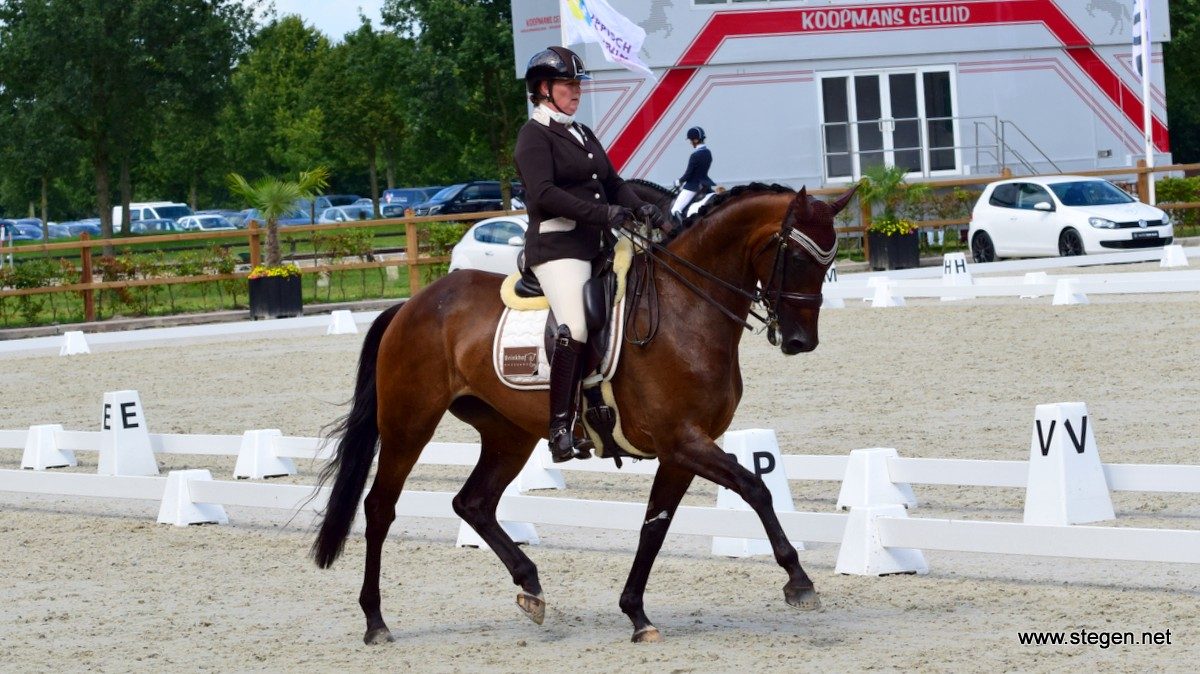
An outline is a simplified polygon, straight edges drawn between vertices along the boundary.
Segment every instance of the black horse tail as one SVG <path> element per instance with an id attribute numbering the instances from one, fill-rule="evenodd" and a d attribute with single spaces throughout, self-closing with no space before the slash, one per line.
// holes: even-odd
<path id="1" fill-rule="evenodd" d="M 323 434 L 330 440 L 339 439 L 336 454 L 319 474 L 318 489 L 333 477 L 333 484 L 317 537 L 310 552 L 319 568 L 329 568 L 340 555 L 349 533 L 377 450 L 379 435 L 377 419 L 376 362 L 383 333 L 402 304 L 398 304 L 386 310 L 374 321 L 365 338 L 359 361 L 356 385 L 349 412 L 331 424 Z"/>

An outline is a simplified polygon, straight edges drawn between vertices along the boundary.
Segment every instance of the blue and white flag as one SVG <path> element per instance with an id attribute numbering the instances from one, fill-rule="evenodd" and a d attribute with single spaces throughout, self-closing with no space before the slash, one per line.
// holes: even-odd
<path id="1" fill-rule="evenodd" d="M 1132 42 L 1133 46 L 1133 59 L 1136 71 L 1140 77 L 1145 78 L 1150 65 L 1150 47 L 1149 32 L 1150 20 L 1148 3 L 1144 0 L 1133 0 Z"/>
<path id="2" fill-rule="evenodd" d="M 606 0 L 560 0 L 560 9 L 563 46 L 591 42 L 600 44 L 606 60 L 611 63 L 616 63 L 630 70 L 655 78 L 648 66 L 640 60 L 639 53 L 646 36 L 643 29 L 613 9 Z"/>

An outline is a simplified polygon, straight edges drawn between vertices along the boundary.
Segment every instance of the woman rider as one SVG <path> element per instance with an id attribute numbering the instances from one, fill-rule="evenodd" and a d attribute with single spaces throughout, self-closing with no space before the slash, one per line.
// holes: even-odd
<path id="1" fill-rule="evenodd" d="M 525 246 L 525 262 L 536 276 L 559 324 L 551 363 L 549 445 L 554 462 L 590 456 L 585 444 L 574 438 L 574 426 L 587 332 L 582 289 L 591 275 L 592 261 L 605 253 L 607 229 L 620 227 L 635 216 L 655 227 L 661 227 L 664 218 L 656 206 L 643 202 L 619 177 L 591 129 L 574 121 L 581 94 L 581 81 L 590 78 L 580 57 L 567 48 L 552 46 L 532 56 L 524 77 L 533 109 L 531 119 L 520 129 L 514 154 L 516 167 L 525 189 L 529 223 Z"/>

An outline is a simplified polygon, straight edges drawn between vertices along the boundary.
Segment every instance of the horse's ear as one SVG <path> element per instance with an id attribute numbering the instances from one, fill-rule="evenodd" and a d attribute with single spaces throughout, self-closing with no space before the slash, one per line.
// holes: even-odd
<path id="1" fill-rule="evenodd" d="M 842 195 L 837 198 L 831 205 L 832 212 L 835 215 L 842 211 L 853 197 L 859 187 L 859 183 L 856 183 Z"/>
<path id="2" fill-rule="evenodd" d="M 809 203 L 806 186 L 802 186 L 801 190 L 797 194 L 793 202 L 793 206 L 796 222 L 807 222 L 811 216 L 811 207 Z"/>

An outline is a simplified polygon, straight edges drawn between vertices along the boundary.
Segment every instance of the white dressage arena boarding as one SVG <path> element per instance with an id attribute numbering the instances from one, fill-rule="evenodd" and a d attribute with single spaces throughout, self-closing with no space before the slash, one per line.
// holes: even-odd
<path id="1" fill-rule="evenodd" d="M 1200 466 L 1174 465 L 1102 464 L 1094 436 L 1094 428 L 1084 403 L 1056 403 L 1036 407 L 1028 461 L 947 460 L 903 458 L 892 448 L 855 449 L 847 456 L 781 455 L 773 431 L 758 429 L 727 432 L 722 447 L 769 486 L 778 516 L 790 541 L 840 544 L 837 572 L 867 575 L 928 572 L 923 549 L 1175 563 L 1200 563 L 1200 531 L 1079 525 L 1115 519 L 1110 491 L 1200 493 Z M 0 470 L 0 491 L 159 501 L 160 524 L 228 523 L 225 506 L 303 510 L 321 509 L 329 492 L 309 486 L 213 480 L 208 470 L 182 470 L 159 477 L 155 454 L 236 455 L 235 477 L 256 479 L 296 473 L 293 459 L 326 459 L 334 449 L 317 438 L 289 437 L 274 429 L 246 431 L 242 436 L 150 434 L 137 391 L 115 391 L 104 394 L 100 431 L 68 431 L 54 424 L 0 431 L 0 448 L 23 449 L 22 470 Z M 500 502 L 498 517 L 517 541 L 538 543 L 537 525 L 632 530 L 641 529 L 645 504 L 529 496 L 522 491 L 566 488 L 563 471 L 618 472 L 612 463 L 597 459 L 553 465 L 543 442 Z M 918 505 L 912 484 L 1008 487 L 1027 490 L 1022 522 L 974 521 L 909 517 L 909 510 Z M 670 533 L 714 537 L 713 554 L 739 556 L 769 553 L 758 517 L 738 497 L 720 490 L 716 507 L 680 507 Z M 840 481 L 838 508 L 850 513 L 795 512 L 787 480 Z M 452 493 L 405 491 L 397 505 L 397 516 L 453 518 Z M 430 443 L 419 460 L 423 463 L 471 466 L 478 460 L 479 445 L 466 443 Z M 75 451 L 99 452 L 97 474 L 55 471 L 51 468 L 76 465 Z M 458 545 L 486 547 L 461 521 Z M 653 475 L 657 463 L 637 461 L 620 472 Z"/>
<path id="2" fill-rule="evenodd" d="M 1187 267 L 1189 257 L 1200 257 L 1200 247 L 1185 247 L 1176 244 L 1160 249 L 1082 256 L 1015 260 L 987 263 L 968 263 L 965 253 L 946 253 L 942 267 L 925 267 L 878 273 L 839 274 L 835 265 L 827 272 L 823 308 L 842 308 L 846 299 L 870 301 L 873 307 L 903 306 L 905 297 L 939 298 L 946 301 L 982 297 L 1010 297 L 1033 298 L 1052 296 L 1054 304 L 1087 304 L 1087 294 L 1130 294 L 1200 292 L 1200 271 L 1184 270 L 1179 271 L 1049 276 L 1044 270 L 1077 267 L 1159 261 L 1162 268 Z M 339 310 L 330 314 L 264 321 L 249 321 L 89 334 L 73 330 L 57 336 L 0 341 L 0 355 L 58 351 L 61 356 L 90 353 L 90 346 L 149 344 L 179 340 L 325 328 L 326 335 L 358 333 L 357 325 L 371 323 L 381 311 L 354 312 Z M 1024 272 L 1022 276 L 975 277 L 981 274 Z"/>
<path id="3" fill-rule="evenodd" d="M 1086 304 L 1088 294 L 1140 294 L 1200 292 L 1200 271 L 1190 270 L 1051 276 L 1044 271 L 1048 269 L 1158 261 L 1163 268 L 1187 267 L 1189 257 L 1200 257 L 1200 247 L 1184 248 L 1178 244 L 1160 249 L 1096 255 L 1006 261 L 989 263 L 968 263 L 965 253 L 947 253 L 941 267 L 927 267 L 892 271 L 839 275 L 835 266 L 827 274 L 823 291 L 826 308 L 842 308 L 846 299 L 870 301 L 873 307 L 905 306 L 905 298 L 938 298 L 945 301 L 987 297 L 1036 298 L 1050 296 L 1054 305 Z M 1005 272 L 1025 272 L 1021 275 L 977 277 L 982 274 L 993 274 Z"/>

